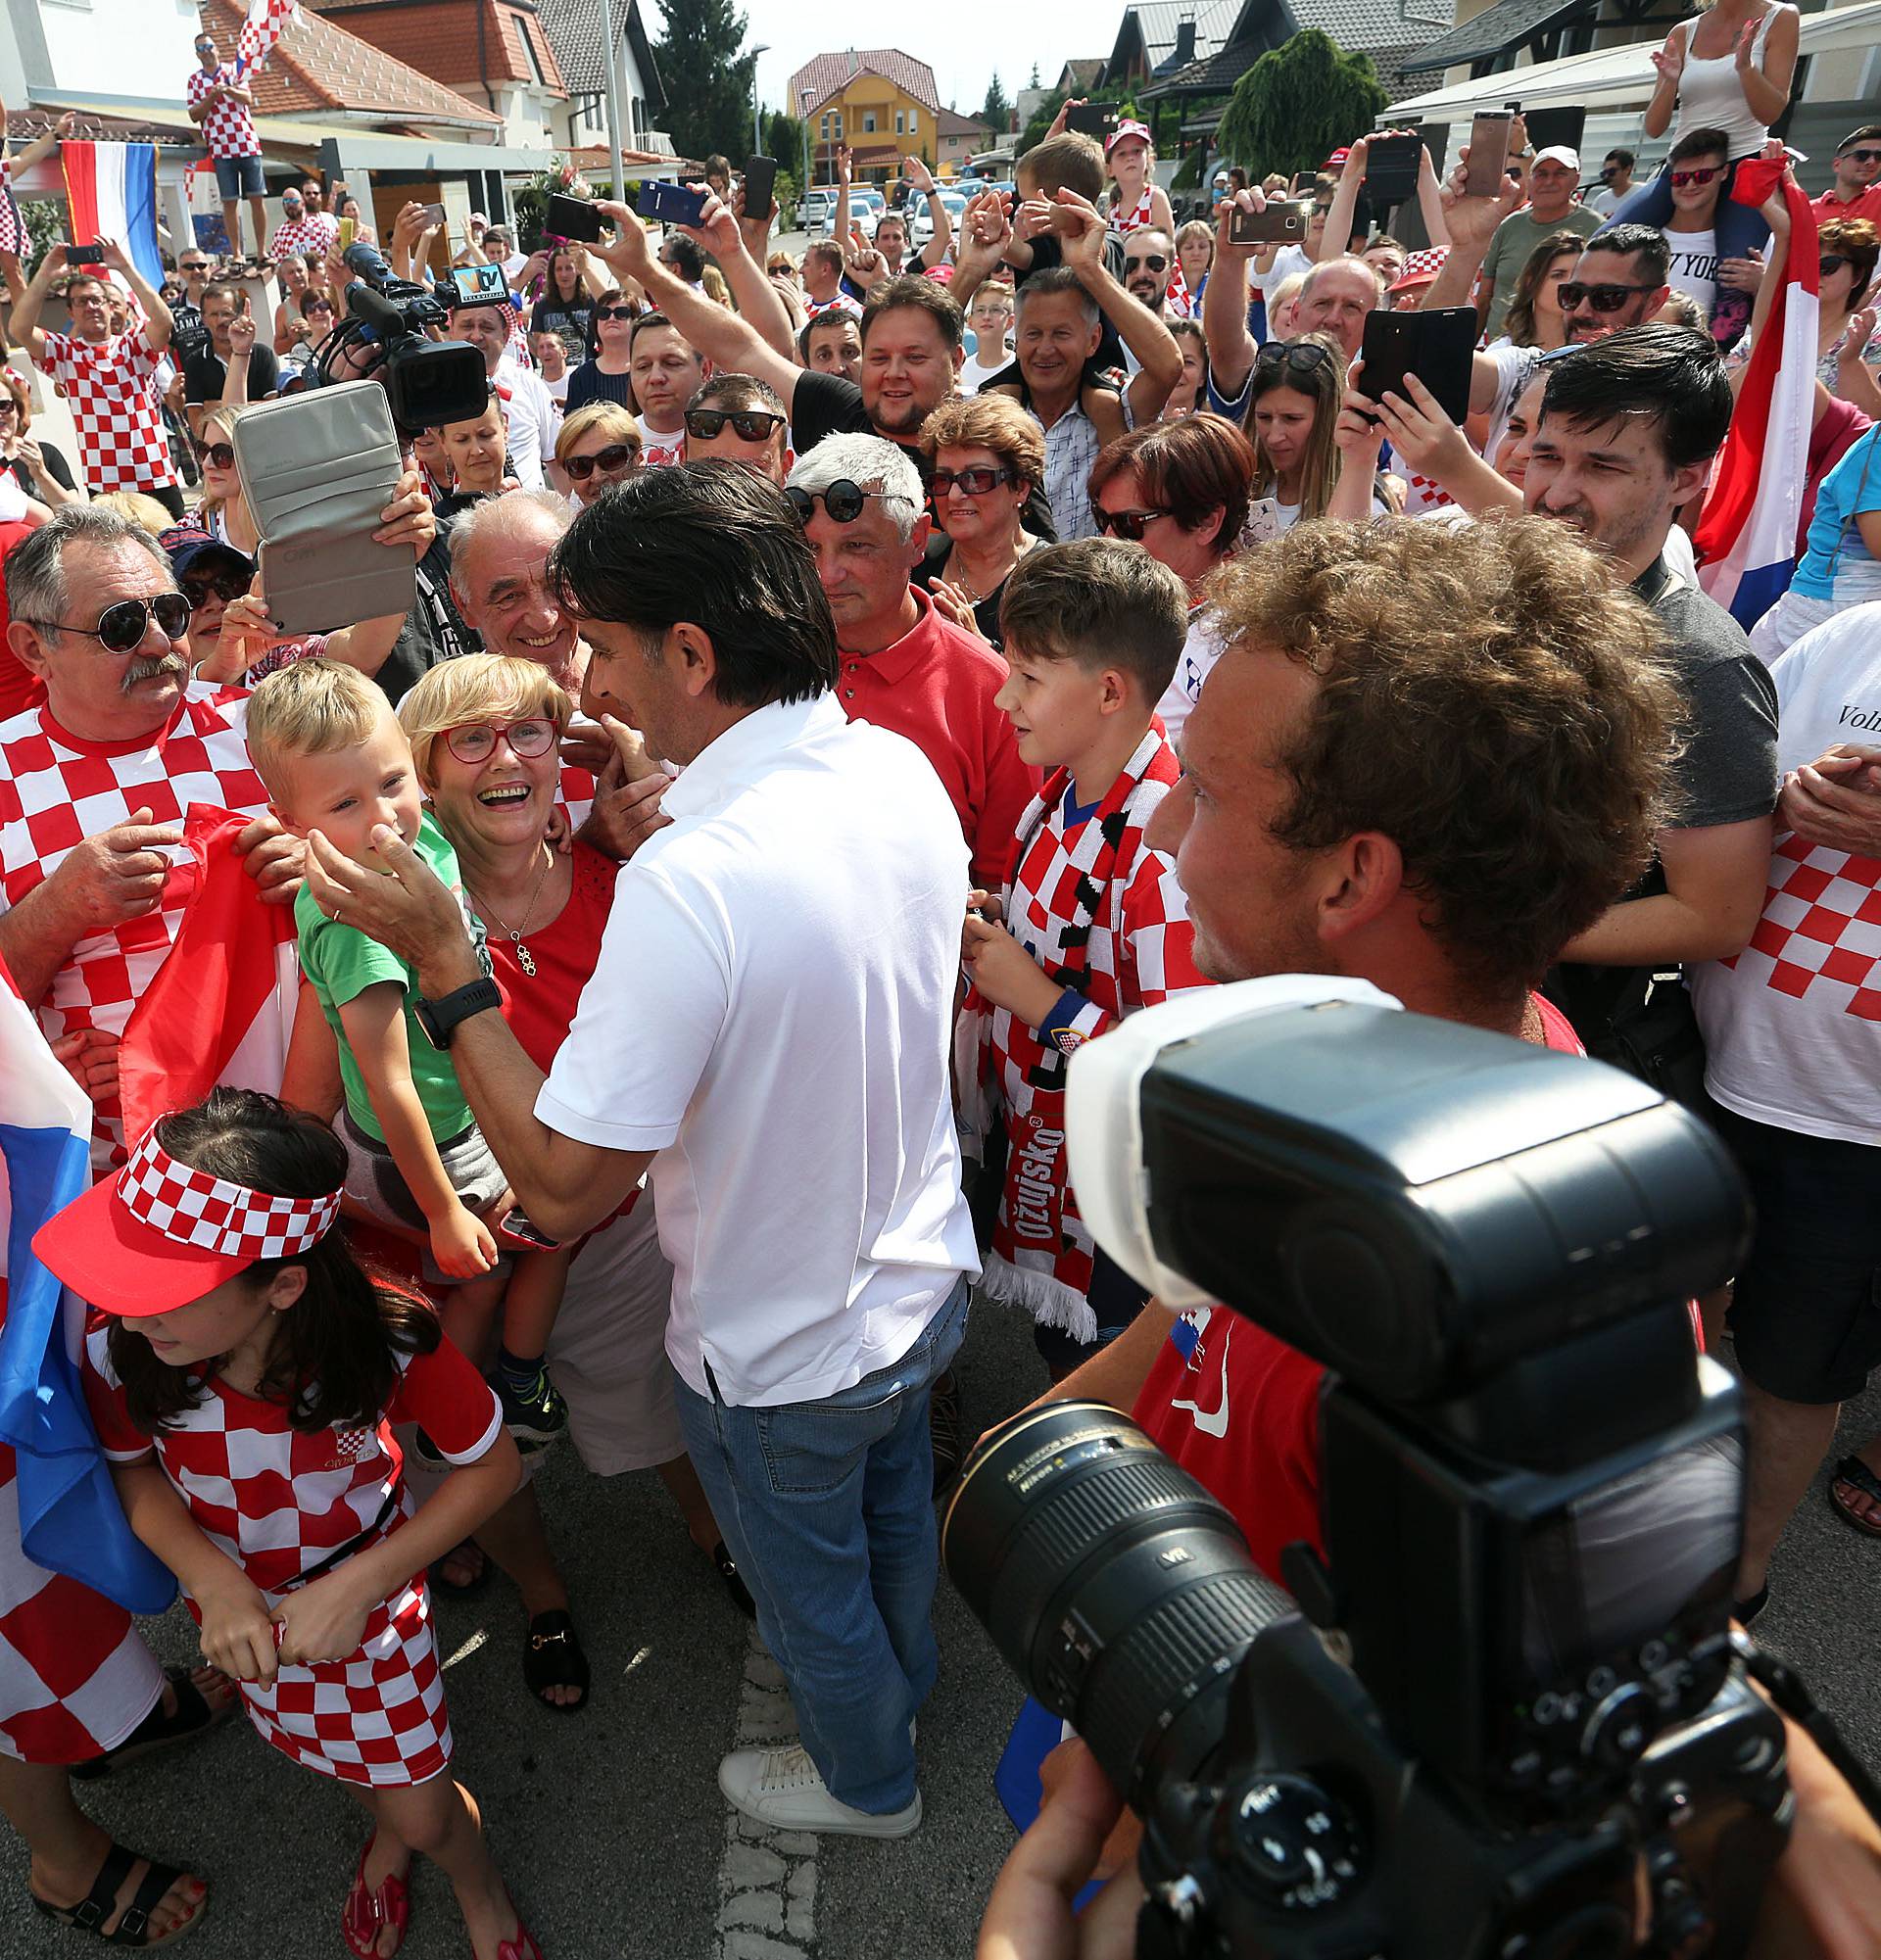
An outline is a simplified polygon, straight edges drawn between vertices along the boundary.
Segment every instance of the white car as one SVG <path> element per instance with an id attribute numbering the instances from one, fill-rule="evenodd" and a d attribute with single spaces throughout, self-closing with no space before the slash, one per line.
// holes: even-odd
<path id="1" fill-rule="evenodd" d="M 877 223 L 886 209 L 886 198 L 879 189 L 865 186 L 852 186 L 849 193 L 849 216 L 851 224 L 859 227 L 866 237 L 872 237 Z M 819 236 L 832 235 L 836 214 L 836 199 L 832 197 L 829 208 L 816 228 Z"/>
<path id="2" fill-rule="evenodd" d="M 918 252 L 932 240 L 935 230 L 929 198 L 916 192 L 908 202 L 918 207 L 910 231 L 910 247 Z M 937 193 L 947 211 L 956 243 L 960 235 L 968 200 L 964 195 L 949 189 L 941 189 Z"/>

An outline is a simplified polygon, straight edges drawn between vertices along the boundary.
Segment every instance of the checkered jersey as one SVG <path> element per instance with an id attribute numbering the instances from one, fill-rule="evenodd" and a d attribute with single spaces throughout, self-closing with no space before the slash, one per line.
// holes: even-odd
<path id="1" fill-rule="evenodd" d="M 65 333 L 44 333 L 46 355 L 42 371 L 60 383 L 73 420 L 83 471 L 92 494 L 173 486 L 176 478 L 163 425 L 159 371 L 163 359 L 150 341 L 148 323 L 138 317 L 124 334 L 94 344 Z"/>
<path id="2" fill-rule="evenodd" d="M 1062 1097 L 1069 1052 L 1133 1012 L 1207 983 L 1193 963 L 1193 931 L 1173 859 L 1144 843 L 1144 830 L 1180 774 L 1174 751 L 1153 724 L 1097 810 L 1068 830 L 1064 807 L 1070 773 L 1054 771 L 1019 824 L 1015 876 L 1004 891 L 1003 918 L 1032 958 L 1051 979 L 1083 999 L 1046 1039 L 1001 1007 L 989 1008 L 980 1061 L 1009 1136 L 1009 1169 L 984 1283 L 995 1297 L 1019 1300 L 1041 1319 L 1086 1338 L 1093 1243 L 1069 1191 L 1062 1146 Z M 1028 1213 L 1041 1222 L 1029 1230 Z"/>
<path id="3" fill-rule="evenodd" d="M 199 125 L 211 158 L 242 158 L 262 155 L 262 148 L 248 108 L 240 102 L 219 97 Z M 242 80 L 232 64 L 223 62 L 212 72 L 199 68 L 190 74 L 186 87 L 186 105 L 193 110 L 207 98 L 211 89 L 218 85 L 239 86 Z"/>
<path id="4" fill-rule="evenodd" d="M 134 1426 L 109 1357 L 106 1328 L 100 1325 L 86 1336 L 85 1389 L 106 1454 L 114 1462 L 137 1461 L 152 1452 L 185 1502 L 196 1524 L 265 1594 L 277 1597 L 324 1557 L 370 1528 L 402 1479 L 403 1457 L 391 1431 L 394 1422 L 419 1422 L 453 1462 L 473 1462 L 490 1449 L 502 1424 L 494 1394 L 448 1340 L 430 1355 L 398 1355 L 398 1383 L 376 1424 L 300 1431 L 291 1426 L 286 1405 L 243 1394 L 217 1377 L 206 1382 L 195 1405 L 151 1438 Z"/>
<path id="5" fill-rule="evenodd" d="M 290 255 L 314 253 L 325 255 L 338 240 L 338 220 L 328 213 L 304 213 L 302 216 L 285 222 L 274 233 L 268 248 L 269 256 L 277 261 Z"/>
<path id="6" fill-rule="evenodd" d="M 266 811 L 267 795 L 249 759 L 244 731 L 247 696 L 241 690 L 193 683 L 171 723 L 157 738 L 121 745 L 84 741 L 60 729 L 42 703 L 0 724 L 0 911 L 10 910 L 52 874 L 79 841 L 127 821 L 132 812 L 148 806 L 156 823 L 180 825 L 192 801 L 257 817 Z M 142 917 L 83 935 L 55 976 L 39 1016 L 49 1039 L 91 1025 L 121 1033 L 131 1008 L 166 958 L 199 876 L 194 858 L 177 844 L 159 909 Z M 109 1144 L 113 1122 L 100 1115 L 94 1137 Z"/>
<path id="7" fill-rule="evenodd" d="M 162 1672 L 123 1609 L 75 1580 L 51 1572 L 27 1559 L 21 1545 L 14 1452 L 0 1443 L 0 1754 L 32 1763 L 59 1764 L 85 1761 L 123 1742 L 154 1706 L 163 1686 Z"/>

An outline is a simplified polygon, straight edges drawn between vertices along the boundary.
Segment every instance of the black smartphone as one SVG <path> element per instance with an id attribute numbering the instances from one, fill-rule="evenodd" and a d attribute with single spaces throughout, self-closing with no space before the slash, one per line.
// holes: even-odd
<path id="1" fill-rule="evenodd" d="M 1509 153 L 1514 113 L 1506 110 L 1479 112 L 1473 117 L 1464 191 L 1470 197 L 1495 197 L 1500 195 Z"/>
<path id="2" fill-rule="evenodd" d="M 578 243 L 600 243 L 603 233 L 602 215 L 588 200 L 551 192 L 547 202 L 544 228 L 546 234 Z"/>
<path id="3" fill-rule="evenodd" d="M 1370 140 L 1367 151 L 1365 188 L 1375 207 L 1386 208 L 1405 202 L 1416 195 L 1423 140 L 1419 134 L 1377 137 Z"/>
<path id="4" fill-rule="evenodd" d="M 778 160 L 763 156 L 752 156 L 747 159 L 744 175 L 745 213 L 748 218 L 767 217 L 773 209 L 776 180 L 779 168 Z"/>
<path id="5" fill-rule="evenodd" d="M 1066 130 L 1102 139 L 1114 131 L 1119 121 L 1119 113 L 1114 106 L 1091 102 L 1071 107 L 1067 112 Z"/>
<path id="6" fill-rule="evenodd" d="M 1312 212 L 1311 199 L 1298 202 L 1269 203 L 1262 212 L 1250 212 L 1236 205 L 1230 215 L 1230 243 L 1276 243 L 1298 244 L 1305 238 Z"/>
<path id="7" fill-rule="evenodd" d="M 638 215 L 644 220 L 694 226 L 699 223 L 708 192 L 706 187 L 681 184 L 675 181 L 652 179 L 641 183 L 637 204 Z"/>
<path id="8" fill-rule="evenodd" d="M 482 263 L 452 268 L 453 283 L 459 298 L 465 302 L 507 297 L 507 288 L 502 265 Z"/>
<path id="9" fill-rule="evenodd" d="M 1360 381 L 1361 391 L 1375 401 L 1392 392 L 1409 402 L 1412 398 L 1404 385 L 1406 375 L 1414 375 L 1429 390 L 1448 418 L 1461 427 L 1469 412 L 1473 352 L 1480 330 L 1475 309 L 1466 307 L 1406 313 L 1375 311 L 1366 316 L 1362 352 L 1364 366 Z"/>
<path id="10" fill-rule="evenodd" d="M 68 265 L 88 264 L 106 263 L 106 252 L 102 241 L 89 244 L 68 244 L 65 257 Z"/>

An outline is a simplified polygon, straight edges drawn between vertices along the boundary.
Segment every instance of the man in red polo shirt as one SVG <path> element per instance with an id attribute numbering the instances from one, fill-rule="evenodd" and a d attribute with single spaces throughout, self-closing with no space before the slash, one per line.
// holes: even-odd
<path id="1" fill-rule="evenodd" d="M 922 558 L 931 528 L 919 473 L 904 451 L 878 436 L 840 433 L 826 438 L 794 465 L 786 486 L 817 555 L 820 582 L 835 618 L 841 662 L 837 694 L 846 715 L 894 730 L 911 740 L 931 761 L 957 811 L 970 851 L 974 884 L 993 890 L 1003 883 L 1019 818 L 1037 789 L 1037 773 L 1021 761 L 1008 718 L 993 703 L 1007 674 L 1005 661 L 982 639 L 937 614 L 927 595 L 908 583 Z"/>
<path id="2" fill-rule="evenodd" d="M 1819 223 L 1835 219 L 1866 219 L 1881 226 L 1881 123 L 1859 127 L 1845 137 L 1835 153 L 1832 186 L 1813 202 Z"/>

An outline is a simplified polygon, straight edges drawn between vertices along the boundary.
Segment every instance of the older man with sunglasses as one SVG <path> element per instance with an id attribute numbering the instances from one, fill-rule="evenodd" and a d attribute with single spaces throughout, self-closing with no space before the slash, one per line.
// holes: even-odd
<path id="1" fill-rule="evenodd" d="M 134 1004 L 167 959 L 198 878 L 182 825 L 191 802 L 249 817 L 235 846 L 265 899 L 290 903 L 301 882 L 302 846 L 268 814 L 266 792 L 250 765 L 245 739 L 245 694 L 190 678 L 185 649 L 190 608 L 159 545 L 131 522 L 94 504 L 62 509 L 10 555 L 5 566 L 11 653 L 44 685 L 45 699 L 0 724 L 0 956 L 50 1039 L 78 1035 L 82 1044 L 114 1048 Z M 121 1160 L 122 1137 L 115 1093 L 95 1107 L 93 1169 Z"/>

